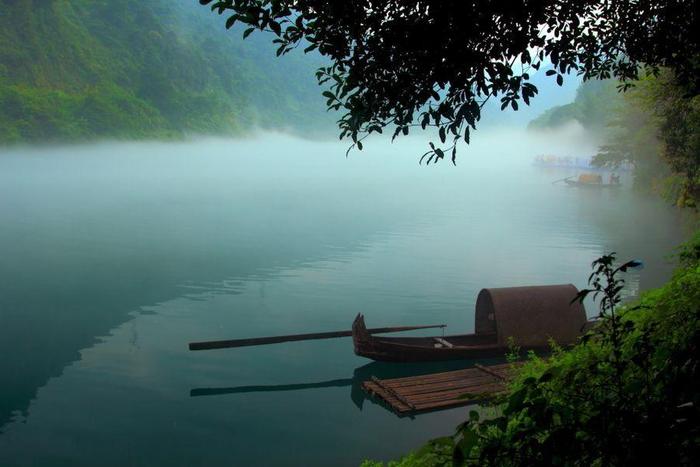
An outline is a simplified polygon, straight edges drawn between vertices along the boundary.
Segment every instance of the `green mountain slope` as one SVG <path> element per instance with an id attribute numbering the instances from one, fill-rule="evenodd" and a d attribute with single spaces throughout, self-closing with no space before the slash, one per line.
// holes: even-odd
<path id="1" fill-rule="evenodd" d="M 243 45 L 240 32 L 225 31 L 221 19 L 192 0 L 0 0 L 0 142 L 176 136 L 191 133 L 238 133 L 256 126 L 305 128 L 330 125 L 313 74 L 320 62 L 318 58 L 296 54 L 276 59 L 268 38 L 251 36 Z"/>

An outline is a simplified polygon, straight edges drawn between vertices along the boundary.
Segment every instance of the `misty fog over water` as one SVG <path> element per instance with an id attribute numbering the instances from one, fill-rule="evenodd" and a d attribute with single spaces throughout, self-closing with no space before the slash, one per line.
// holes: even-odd
<path id="1" fill-rule="evenodd" d="M 0 149 L 0 354 L 13 357 L 0 360 L 0 465 L 68 464 L 149 465 L 255 464 L 263 458 L 275 465 L 355 465 L 364 458 L 389 459 L 463 421 L 465 409 L 422 415 L 419 422 L 399 418 L 358 393 L 359 381 L 394 370 L 353 355 L 350 338 L 196 353 L 186 350 L 190 341 L 349 329 L 355 314 L 364 312 L 369 327 L 447 323 L 450 334 L 473 331 L 473 309 L 478 291 L 485 287 L 570 283 L 584 287 L 593 259 L 615 250 L 621 259 L 642 258 L 646 269 L 628 274 L 628 296 L 661 284 L 672 272 L 671 252 L 684 238 L 682 214 L 658 198 L 634 193 L 627 175 L 620 190 L 584 190 L 551 183 L 582 171 L 534 167 L 531 160 L 540 153 L 589 158 L 598 144 L 574 126 L 561 132 L 536 136 L 520 131 L 477 131 L 470 147 L 461 147 L 456 168 L 447 161 L 428 167 L 417 164 L 428 140 L 410 137 L 389 145 L 387 137 L 366 141 L 365 150 L 345 156 L 346 142 L 312 142 L 272 133 L 241 140 L 206 139 L 177 143 L 109 143 L 51 148 Z M 224 389 L 242 386 L 257 386 L 250 390 L 194 397 L 198 389 Z"/>

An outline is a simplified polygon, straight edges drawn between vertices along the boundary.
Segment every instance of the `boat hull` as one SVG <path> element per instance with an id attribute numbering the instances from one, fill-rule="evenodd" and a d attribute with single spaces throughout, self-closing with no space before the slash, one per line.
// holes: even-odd
<path id="1" fill-rule="evenodd" d="M 376 361 L 397 362 L 418 362 L 439 361 L 504 357 L 509 349 L 496 344 L 464 347 L 430 347 L 431 343 L 425 342 L 436 338 L 416 338 L 416 343 L 402 343 L 388 342 L 383 339 L 373 339 L 372 345 L 368 347 L 360 347 L 355 349 L 356 354 Z M 442 339 L 450 340 L 456 337 L 465 337 L 463 336 L 447 336 Z"/>
<path id="2" fill-rule="evenodd" d="M 506 345 L 498 342 L 497 333 L 488 333 L 425 337 L 376 337 L 366 332 L 363 318 L 360 314 L 353 324 L 353 341 L 355 354 L 372 360 L 386 362 L 423 362 L 499 358 L 505 357 L 511 349 Z M 519 351 L 551 352 L 551 344 L 547 342 L 532 342 L 518 345 Z M 596 325 L 597 321 L 585 321 L 577 330 L 578 335 L 584 334 Z M 572 339 L 562 343 L 562 345 L 572 344 Z"/>
<path id="3" fill-rule="evenodd" d="M 479 358 L 502 357 L 507 353 L 507 348 L 497 342 L 496 333 L 473 334 L 431 337 L 375 337 L 368 332 L 362 315 L 358 315 L 353 324 L 352 333 L 355 354 L 377 361 L 398 362 L 415 362 L 438 361 Z"/>

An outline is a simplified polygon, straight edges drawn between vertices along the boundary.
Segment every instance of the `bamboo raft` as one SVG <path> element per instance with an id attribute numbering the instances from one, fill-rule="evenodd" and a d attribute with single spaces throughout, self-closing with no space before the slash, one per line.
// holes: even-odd
<path id="1" fill-rule="evenodd" d="M 445 409 L 474 404 L 504 391 L 514 368 L 521 364 L 506 364 L 487 366 L 477 365 L 472 368 L 454 371 L 407 377 L 382 380 L 374 377 L 362 384 L 363 389 L 372 396 L 389 406 L 399 416 L 410 415 L 421 412 Z"/>

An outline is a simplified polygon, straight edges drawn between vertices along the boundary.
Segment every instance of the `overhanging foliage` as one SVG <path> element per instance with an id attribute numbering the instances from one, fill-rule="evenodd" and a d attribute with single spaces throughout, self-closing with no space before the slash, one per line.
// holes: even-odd
<path id="1" fill-rule="evenodd" d="M 435 127 L 444 148 L 432 146 L 425 156 L 429 162 L 443 159 L 448 153 L 455 162 L 457 141 L 462 138 L 467 142 L 481 115 L 481 108 L 489 98 L 500 97 L 502 110 L 509 106 L 516 111 L 521 101 L 528 105 L 538 90 L 530 81 L 532 71 L 546 66 L 548 75 L 560 85 L 568 73 L 578 73 L 585 79 L 618 78 L 626 88 L 644 66 L 653 73 L 660 67 L 670 67 L 697 89 L 697 62 L 692 59 L 698 52 L 698 40 L 693 31 L 697 22 L 697 13 L 684 1 L 638 0 L 525 0 L 514 2 L 491 0 L 361 0 L 345 1 L 323 0 L 199 0 L 219 13 L 229 15 L 226 26 L 230 28 L 237 22 L 245 24 L 244 38 L 256 30 L 268 30 L 274 33 L 279 55 L 301 46 L 307 51 L 317 50 L 332 61 L 330 66 L 319 69 L 317 78 L 328 87 L 323 93 L 329 109 L 345 111 L 339 121 L 340 136 L 351 138 L 354 146 L 362 150 L 362 138 L 388 127 L 394 128 L 393 137 L 408 133 L 412 127 Z"/>

